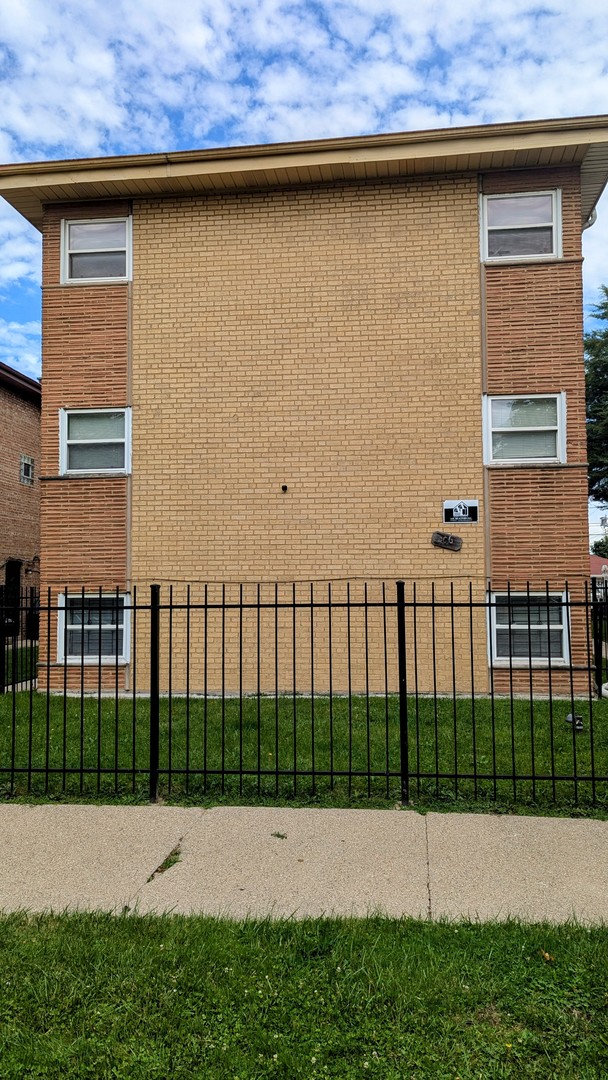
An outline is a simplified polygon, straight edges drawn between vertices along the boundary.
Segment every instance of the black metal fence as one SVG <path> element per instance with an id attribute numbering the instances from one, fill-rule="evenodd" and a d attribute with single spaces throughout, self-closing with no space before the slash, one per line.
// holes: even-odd
<path id="1" fill-rule="evenodd" d="M 362 800 L 423 803 L 484 801 L 504 805 L 608 806 L 608 704 L 602 698 L 608 618 L 606 598 L 595 586 L 491 589 L 470 583 L 339 582 L 283 585 L 153 586 L 129 593 L 67 589 L 25 599 L 16 618 L 0 607 L 0 789 L 4 794 L 129 795 L 144 798 L 299 799 L 341 804 Z"/>
<path id="2" fill-rule="evenodd" d="M 35 587 L 24 588 L 17 593 L 7 593 L 4 586 L 0 584 L 0 695 L 8 688 L 30 687 L 37 677 L 39 621 L 39 590 Z"/>

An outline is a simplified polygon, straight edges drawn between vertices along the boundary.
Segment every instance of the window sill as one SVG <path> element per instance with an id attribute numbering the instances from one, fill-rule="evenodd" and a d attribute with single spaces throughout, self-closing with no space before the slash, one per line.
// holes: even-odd
<path id="1" fill-rule="evenodd" d="M 547 659 L 507 658 L 493 658 L 491 665 L 493 669 L 503 670 L 516 669 L 521 670 L 538 669 L 545 670 L 566 669 L 570 665 L 562 658 L 552 658 L 550 664 Z"/>
<path id="2" fill-rule="evenodd" d="M 117 658 L 103 657 L 87 657 L 83 658 L 79 657 L 69 657 L 64 660 L 58 660 L 48 665 L 52 668 L 61 668 L 65 667 L 78 668 L 82 667 L 91 668 L 97 667 L 112 668 L 124 668 L 129 665 L 129 661 L 123 658 L 115 659 Z"/>
<path id="3" fill-rule="evenodd" d="M 527 460 L 513 460 L 485 462 L 485 466 L 491 470 L 502 469 L 533 468 L 558 468 L 567 465 L 567 461 L 562 461 L 555 459 L 531 459 Z"/>
<path id="4" fill-rule="evenodd" d="M 117 277 L 113 278 L 76 279 L 70 280 L 62 280 L 58 283 L 62 286 L 72 287 L 87 286 L 100 286 L 128 284 L 133 280 L 127 277 Z"/>
<path id="5" fill-rule="evenodd" d="M 66 472 L 59 475 L 56 479 L 68 480 L 77 479 L 98 478 L 102 479 L 116 477 L 124 477 L 130 475 L 130 471 L 124 470 L 84 470 L 80 471 Z"/>

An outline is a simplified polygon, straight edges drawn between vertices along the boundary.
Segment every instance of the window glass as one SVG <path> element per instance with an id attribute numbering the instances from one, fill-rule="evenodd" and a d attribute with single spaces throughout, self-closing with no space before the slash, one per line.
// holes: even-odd
<path id="1" fill-rule="evenodd" d="M 494 428 L 501 428 L 542 427 L 557 426 L 558 419 L 557 402 L 556 398 L 532 398 L 519 397 L 515 398 L 493 398 L 492 403 L 492 424 Z"/>
<path id="2" fill-rule="evenodd" d="M 69 470 L 86 470 L 90 471 L 115 469 L 120 470 L 124 469 L 124 444 L 120 443 L 105 444 L 100 442 L 95 444 L 72 444 L 68 446 L 67 459 L 67 466 Z"/>
<path id="3" fill-rule="evenodd" d="M 72 223 L 69 227 L 69 237 L 68 246 L 71 251 L 77 251 L 106 250 L 126 247 L 126 220 L 118 221 L 90 222 Z"/>
<path id="4" fill-rule="evenodd" d="M 553 197 L 549 194 L 488 198 L 487 207 L 487 220 L 489 226 L 517 226 L 547 224 L 551 224 L 553 215 Z"/>
<path id="5" fill-rule="evenodd" d="M 69 275 L 71 279 L 126 277 L 126 251 L 109 252 L 71 254 L 69 260 Z"/>
<path id="6" fill-rule="evenodd" d="M 109 596 L 85 597 L 67 597 L 66 606 L 65 636 L 66 656 L 71 658 L 84 657 L 116 657 L 123 658 L 124 634 L 124 597 Z"/>
<path id="7" fill-rule="evenodd" d="M 63 220 L 61 238 L 62 247 L 61 262 L 61 279 L 62 283 L 77 282 L 111 281 L 113 279 L 127 279 L 130 275 L 130 218 L 126 218 L 74 221 Z"/>
<path id="8" fill-rule="evenodd" d="M 80 412 L 68 414 L 68 440 L 78 439 L 83 440 L 115 438 L 124 438 L 125 430 L 125 419 L 123 410 L 114 412 Z"/>
<path id="9" fill-rule="evenodd" d="M 561 253 L 559 212 L 560 204 L 559 191 L 549 192 L 488 196 L 483 199 L 484 235 L 484 258 L 492 259 L 509 258 L 557 257 Z"/>
<path id="10" fill-rule="evenodd" d="M 492 433 L 492 459 L 497 460 L 553 459 L 557 458 L 557 433 L 553 431 L 545 432 L 538 431 L 534 432 L 508 432 Z"/>
<path id="11" fill-rule="evenodd" d="M 524 596 L 512 594 L 496 596 L 493 617 L 495 629 L 495 659 L 564 660 L 564 618 L 562 598 L 554 594 L 550 596 Z"/>
<path id="12" fill-rule="evenodd" d="M 61 423 L 61 441 L 60 464 L 62 472 L 123 472 L 129 468 L 130 448 L 130 409 L 112 410 L 84 410 L 64 411 Z"/>
<path id="13" fill-rule="evenodd" d="M 550 226 L 539 228 L 525 228 L 490 230 L 488 234 L 488 257 L 493 258 L 508 256 L 527 256 L 553 254 L 553 230 Z"/>

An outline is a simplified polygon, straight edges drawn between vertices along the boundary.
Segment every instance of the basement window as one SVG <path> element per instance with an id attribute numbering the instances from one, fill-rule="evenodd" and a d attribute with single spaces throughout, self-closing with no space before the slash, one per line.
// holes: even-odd
<path id="1" fill-rule="evenodd" d="M 34 459 L 26 455 L 21 455 L 20 462 L 20 483 L 30 486 L 34 484 Z"/>
<path id="2" fill-rule="evenodd" d="M 546 464 L 565 463 L 566 457 L 565 393 L 551 395 L 491 396 L 484 399 L 484 419 L 485 463 L 491 465 Z"/>
<path id="3" fill-rule="evenodd" d="M 57 648 L 58 662 L 93 664 L 127 663 L 129 659 L 130 608 L 127 594 L 107 593 L 97 594 L 60 595 L 58 599 L 58 635 Z"/>
<path id="4" fill-rule="evenodd" d="M 563 594 L 555 593 L 529 594 L 503 593 L 493 595 L 491 608 L 492 660 L 522 666 L 530 665 L 545 666 L 567 664 L 569 655 L 568 638 L 568 616 Z"/>
<path id="5" fill-rule="evenodd" d="M 61 283 L 110 283 L 130 280 L 131 276 L 131 219 L 127 217 L 87 220 L 63 220 L 61 242 Z"/>
<path id="6" fill-rule="evenodd" d="M 484 261 L 532 259 L 553 259 L 561 256 L 561 194 L 559 190 L 540 192 L 484 196 L 482 202 L 482 257 Z"/>
<path id="7" fill-rule="evenodd" d="M 107 474 L 127 474 L 130 470 L 131 414 L 130 408 L 116 409 L 60 410 L 60 475 Z"/>

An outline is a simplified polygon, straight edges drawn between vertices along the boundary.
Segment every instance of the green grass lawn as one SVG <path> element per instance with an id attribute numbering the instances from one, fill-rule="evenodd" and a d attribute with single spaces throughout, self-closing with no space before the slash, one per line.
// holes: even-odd
<path id="1" fill-rule="evenodd" d="M 101 915 L 30 916 L 19 914 L 0 919 L 0 1070 L 3 1080 L 191 1080 L 275 1080 L 360 1080 L 470 1080 L 523 1077 L 544 1080 L 604 1080 L 608 1072 L 608 928 L 585 929 L 579 926 L 438 924 L 386 919 L 223 922 L 201 917 L 117 917 Z"/>
<path id="2" fill-rule="evenodd" d="M 177 800 L 271 801 L 276 799 L 332 805 L 394 805 L 400 798 L 400 748 L 397 698 L 282 698 L 161 700 L 160 731 L 160 795 Z M 577 733 L 565 720 L 572 707 L 567 701 L 546 702 L 431 699 L 410 699 L 408 709 L 410 784 L 410 801 L 419 806 L 483 806 L 547 808 L 608 810 L 608 702 L 598 701 L 577 703 L 576 710 L 583 715 L 583 730 Z M 143 698 L 115 700 L 21 694 L 0 696 L 0 792 L 9 795 L 101 797 L 108 795 L 146 799 L 148 792 L 149 735 L 149 701 Z"/>

